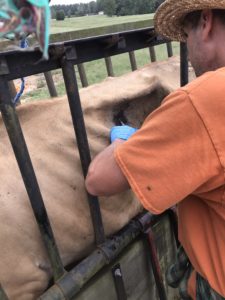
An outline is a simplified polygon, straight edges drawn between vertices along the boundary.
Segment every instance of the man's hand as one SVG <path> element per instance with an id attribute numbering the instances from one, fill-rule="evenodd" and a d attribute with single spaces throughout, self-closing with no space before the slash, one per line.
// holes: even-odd
<path id="1" fill-rule="evenodd" d="M 111 131 L 110 132 L 110 137 L 111 143 L 115 141 L 117 139 L 128 140 L 137 130 L 137 129 L 127 125 L 123 125 L 121 126 L 116 126 L 112 127 Z"/>

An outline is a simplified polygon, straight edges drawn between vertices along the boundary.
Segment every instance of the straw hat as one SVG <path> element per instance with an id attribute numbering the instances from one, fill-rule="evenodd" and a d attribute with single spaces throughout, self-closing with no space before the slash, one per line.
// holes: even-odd
<path id="1" fill-rule="evenodd" d="M 154 19 L 155 28 L 158 33 L 169 39 L 177 41 L 184 41 L 186 40 L 182 26 L 182 22 L 184 18 L 188 13 L 199 10 L 208 9 L 225 9 L 225 0 L 167 0 L 163 3 L 162 3 L 156 12 Z"/>

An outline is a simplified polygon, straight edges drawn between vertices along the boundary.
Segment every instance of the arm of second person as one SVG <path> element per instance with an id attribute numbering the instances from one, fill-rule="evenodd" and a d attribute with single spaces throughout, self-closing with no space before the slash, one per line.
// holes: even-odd
<path id="1" fill-rule="evenodd" d="M 116 161 L 114 156 L 114 152 L 117 146 L 125 142 L 125 141 L 120 139 L 116 139 L 111 145 L 106 148 L 94 158 L 90 165 L 87 176 L 85 181 L 85 185 L 88 192 L 93 195 L 100 196 L 111 196 L 129 189 L 129 184 L 127 180 Z"/>

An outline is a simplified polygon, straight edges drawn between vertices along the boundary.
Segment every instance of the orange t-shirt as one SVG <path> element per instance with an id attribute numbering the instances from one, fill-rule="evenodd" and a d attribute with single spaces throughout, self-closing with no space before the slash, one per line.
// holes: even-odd
<path id="1" fill-rule="evenodd" d="M 179 238 L 195 270 L 201 274 L 210 284 L 213 289 L 225 297 L 225 155 L 225 67 L 215 71 L 206 73 L 186 86 L 169 95 L 158 109 L 148 116 L 141 129 L 126 142 L 118 147 L 115 152 L 115 158 L 129 182 L 131 187 L 145 208 L 154 213 L 158 214 L 178 203 L 179 229 Z M 192 298 L 195 298 L 192 278 L 190 289 Z"/>

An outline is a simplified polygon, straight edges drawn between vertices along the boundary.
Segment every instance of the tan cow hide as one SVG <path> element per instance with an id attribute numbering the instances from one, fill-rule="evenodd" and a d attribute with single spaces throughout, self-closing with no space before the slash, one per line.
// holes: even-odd
<path id="1" fill-rule="evenodd" d="M 66 96 L 62 98 L 23 105 L 17 110 L 33 164 L 63 262 L 66 265 L 84 257 L 93 249 L 93 232 L 77 148 Z M 0 197 L 0 281 L 10 299 L 25 300 L 36 299 L 47 288 L 51 275 L 51 270 L 39 231 L 34 218 L 23 182 L 8 139 L 2 119 L 0 118 L 0 172 L 1 176 Z M 92 156 L 94 156 L 109 144 L 109 132 L 115 121 L 120 119 L 132 126 L 140 127 L 145 117 L 160 104 L 161 100 L 175 87 L 179 86 L 178 63 L 174 58 L 169 64 L 165 62 L 152 64 L 140 70 L 123 76 L 119 78 L 111 78 L 102 83 L 81 90 L 81 96 L 87 130 Z M 123 227 L 129 220 L 140 212 L 141 206 L 132 193 L 129 191 L 113 197 L 100 199 L 101 210 L 106 234 L 109 235 Z"/>

